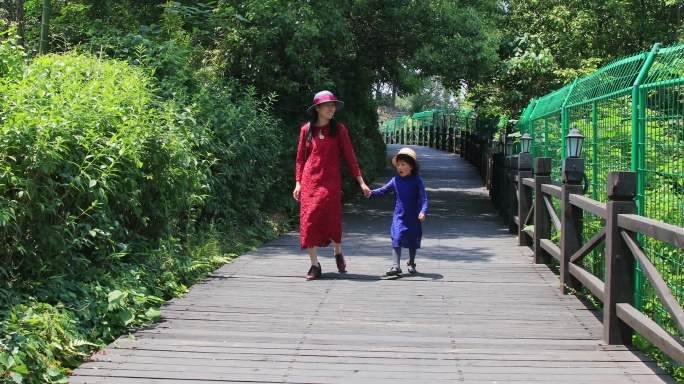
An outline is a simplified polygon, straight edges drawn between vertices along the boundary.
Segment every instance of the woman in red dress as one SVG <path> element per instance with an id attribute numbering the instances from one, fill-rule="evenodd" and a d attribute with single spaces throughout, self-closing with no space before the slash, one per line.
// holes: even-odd
<path id="1" fill-rule="evenodd" d="M 314 96 L 313 104 L 307 111 L 311 117 L 310 122 L 301 126 L 296 161 L 296 184 L 293 194 L 294 199 L 300 202 L 300 244 L 302 249 L 307 249 L 310 257 L 311 266 L 306 276 L 307 280 L 312 280 L 320 277 L 322 272 L 317 255 L 317 247 L 326 247 L 332 243 L 338 272 L 345 272 L 346 264 L 341 247 L 342 234 L 340 157 L 343 158 L 351 176 L 356 178 L 365 196 L 370 196 L 370 191 L 362 177 L 346 127 L 333 119 L 335 111 L 343 108 L 344 104 L 328 91 L 321 91 Z"/>

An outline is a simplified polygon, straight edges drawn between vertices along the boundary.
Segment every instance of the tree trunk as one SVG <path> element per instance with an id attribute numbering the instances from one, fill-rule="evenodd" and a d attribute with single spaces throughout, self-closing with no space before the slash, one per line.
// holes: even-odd
<path id="1" fill-rule="evenodd" d="M 396 96 L 397 98 L 396 86 L 392 85 L 392 93 L 391 104 L 393 108 L 396 107 Z"/>
<path id="2" fill-rule="evenodd" d="M 17 24 L 18 28 L 17 32 L 19 37 L 18 43 L 22 46 L 24 45 L 24 25 L 23 6 L 24 0 L 17 0 L 16 15 Z"/>
<path id="3" fill-rule="evenodd" d="M 48 49 L 49 24 L 50 20 L 50 9 L 51 5 L 50 0 L 43 0 L 43 8 L 41 30 L 40 37 L 39 54 L 46 54 Z"/>

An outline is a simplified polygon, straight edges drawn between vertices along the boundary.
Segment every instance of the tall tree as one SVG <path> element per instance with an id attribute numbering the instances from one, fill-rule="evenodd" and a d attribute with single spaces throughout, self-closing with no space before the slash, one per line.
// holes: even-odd
<path id="1" fill-rule="evenodd" d="M 517 115 L 532 99 L 540 97 L 616 59 L 649 50 L 656 41 L 666 45 L 682 41 L 682 20 L 678 13 L 683 8 L 680 0 L 609 0 L 508 0 L 503 3 L 504 13 L 499 25 L 503 35 L 499 49 L 500 69 L 487 80 L 471 84 L 471 94 L 476 105 L 495 114 Z"/>
<path id="2" fill-rule="evenodd" d="M 20 45 L 24 45 L 24 37 L 23 39 L 24 33 L 24 0 L 17 0 L 16 9 L 16 13 L 17 31 L 19 38 L 20 36 L 19 43 Z"/>
<path id="3" fill-rule="evenodd" d="M 248 21 L 233 20 L 230 28 L 220 41 L 222 64 L 228 75 L 256 85 L 261 92 L 275 91 L 281 95 L 294 95 L 299 105 L 282 106 L 287 109 L 300 110 L 307 103 L 314 90 L 327 87 L 346 88 L 345 92 L 354 92 L 353 97 L 372 94 L 373 84 L 386 83 L 395 85 L 400 92 L 417 92 L 421 84 L 420 78 L 440 77 L 445 86 L 458 88 L 464 79 L 477 79 L 486 71 L 494 68 L 498 38 L 493 22 L 499 10 L 494 0 L 484 1 L 424 1 L 382 0 L 371 1 L 351 0 L 321 4 L 303 0 L 286 1 L 278 0 L 249 0 L 236 5 L 236 11 Z"/>
<path id="4" fill-rule="evenodd" d="M 49 45 L 49 35 L 50 13 L 50 0 L 43 0 L 42 18 L 40 36 L 39 53 L 43 54 L 47 53 Z"/>

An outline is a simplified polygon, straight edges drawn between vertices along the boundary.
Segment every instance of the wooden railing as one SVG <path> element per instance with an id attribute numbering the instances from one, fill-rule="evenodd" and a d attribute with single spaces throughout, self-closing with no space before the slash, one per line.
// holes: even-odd
<path id="1" fill-rule="evenodd" d="M 535 158 L 533 168 L 530 154 L 503 158 L 498 154 L 492 160 L 493 168 L 488 174 L 493 178 L 486 183 L 492 186 L 490 193 L 504 223 L 508 224 L 510 232 L 519 235 L 519 246 L 527 246 L 533 249 L 535 263 L 549 264 L 555 258 L 560 265 L 560 290 L 565 294 L 579 291 L 584 287 L 603 303 L 604 341 L 609 344 L 631 344 L 634 330 L 680 364 L 684 364 L 684 342 L 634 307 L 636 263 L 640 267 L 679 331 L 684 335 L 684 311 L 654 265 L 643 250 L 638 237 L 649 237 L 684 250 L 684 229 L 641 216 L 636 215 L 636 174 L 632 172 L 610 172 L 607 179 L 607 204 L 583 196 L 583 161 L 579 159 L 566 159 L 564 163 L 563 181 L 554 183 L 551 178 L 551 158 Z M 604 281 L 585 268 L 581 261 L 601 244 L 605 244 L 605 276 Z M 596 216 L 602 226 L 585 243 L 583 239 L 585 211 Z M 560 235 L 559 246 L 551 240 L 553 227 Z M 554 207 L 554 199 L 560 203 L 560 216 Z"/>

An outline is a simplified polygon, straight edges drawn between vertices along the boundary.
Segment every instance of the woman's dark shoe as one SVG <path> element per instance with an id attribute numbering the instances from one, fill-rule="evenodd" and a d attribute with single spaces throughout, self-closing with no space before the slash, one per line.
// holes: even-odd
<path id="1" fill-rule="evenodd" d="M 408 271 L 411 274 L 416 274 L 417 272 L 415 263 L 413 264 L 407 263 Z"/>
<path id="2" fill-rule="evenodd" d="M 386 275 L 389 276 L 393 276 L 400 275 L 402 274 L 402 270 L 399 267 L 393 266 L 390 270 L 386 272 Z"/>
<path id="3" fill-rule="evenodd" d="M 344 257 L 342 253 L 334 255 L 337 268 L 339 273 L 343 273 L 346 272 L 346 262 Z"/>
<path id="4" fill-rule="evenodd" d="M 318 266 L 311 266 L 306 276 L 307 281 L 308 280 L 313 280 L 321 277 L 322 273 L 322 269 L 321 268 L 320 263 L 318 263 Z"/>

